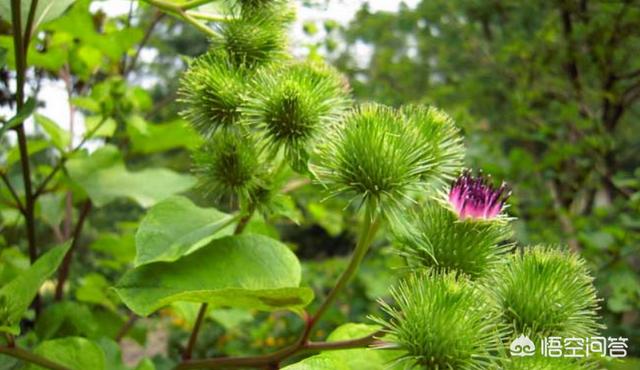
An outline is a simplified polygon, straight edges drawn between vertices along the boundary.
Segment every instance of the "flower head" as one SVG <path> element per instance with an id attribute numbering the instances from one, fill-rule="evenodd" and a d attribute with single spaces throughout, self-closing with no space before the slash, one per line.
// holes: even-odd
<path id="1" fill-rule="evenodd" d="M 511 326 L 514 333 L 528 335 L 532 340 L 550 336 L 573 337 L 587 337 L 596 336 L 602 327 L 597 321 L 598 300 L 591 276 L 584 260 L 578 255 L 554 248 L 541 246 L 527 248 L 522 254 L 515 254 L 495 271 L 487 284 L 494 293 L 494 300 L 498 305 L 503 317 L 503 322 Z"/>
<path id="2" fill-rule="evenodd" d="M 383 340 L 390 342 L 388 347 L 403 350 L 398 362 L 404 362 L 406 368 L 475 370 L 493 368 L 493 353 L 498 350 L 500 343 L 496 338 L 506 333 L 504 325 L 500 324 L 498 315 L 494 307 L 487 303 L 485 292 L 467 279 L 454 273 L 436 273 L 432 271 L 411 275 L 390 291 L 394 303 L 379 301 L 387 318 L 372 318 L 384 327 L 387 334 Z"/>
<path id="3" fill-rule="evenodd" d="M 505 253 L 512 248 L 512 244 L 505 242 L 512 236 L 512 230 L 509 222 L 475 222 L 466 220 L 461 222 L 455 212 L 441 202 L 428 201 L 419 205 L 415 212 L 408 212 L 406 227 L 395 230 L 395 238 L 398 243 L 399 253 L 406 258 L 411 269 L 418 270 L 427 268 L 442 271 L 453 271 L 465 274 L 473 279 L 487 276 L 494 272 L 495 267 L 502 263 Z"/>
<path id="4" fill-rule="evenodd" d="M 448 197 L 449 203 L 458 214 L 461 219 L 469 218 L 478 219 L 491 219 L 497 217 L 503 209 L 506 201 L 511 193 L 508 189 L 507 185 L 503 183 L 497 188 L 490 184 L 485 177 L 480 174 L 474 178 L 470 171 L 465 171 L 452 185 Z"/>
<path id="5" fill-rule="evenodd" d="M 232 128 L 241 116 L 239 109 L 244 102 L 244 92 L 247 87 L 245 82 L 248 78 L 247 71 L 243 68 L 234 66 L 231 60 L 220 53 L 210 52 L 193 61 L 188 69 L 182 77 L 179 91 L 180 101 L 184 103 L 185 109 L 180 113 L 204 136 L 209 137 L 220 128 Z"/>
<path id="6" fill-rule="evenodd" d="M 324 133 L 329 132 L 340 119 L 349 104 L 348 92 L 344 87 L 342 77 L 338 72 L 325 65 L 317 63 L 294 63 L 283 66 L 262 69 L 257 74 L 246 103 L 242 110 L 247 122 L 258 131 L 264 145 L 274 153 L 282 149 L 293 168 L 302 172 L 306 171 L 308 156 L 307 152 Z"/>
<path id="7" fill-rule="evenodd" d="M 210 194 L 220 198 L 225 197 L 237 198 L 242 205 L 253 201 L 256 197 L 260 197 L 267 185 L 268 169 L 260 162 L 261 154 L 256 148 L 255 142 L 251 137 L 230 131 L 217 131 L 204 146 L 194 153 L 194 171 L 198 176 L 200 180 L 199 186 L 204 190 L 205 194 Z"/>
<path id="8" fill-rule="evenodd" d="M 316 162 L 312 169 L 322 183 L 334 194 L 346 194 L 380 211 L 391 220 L 400 220 L 403 206 L 415 200 L 416 195 L 427 191 L 444 176 L 443 171 L 433 171 L 440 165 L 441 151 L 435 149 L 444 147 L 443 141 L 456 140 L 457 135 L 450 120 L 432 125 L 433 134 L 427 135 L 424 127 L 434 122 L 414 116 L 418 110 L 400 110 L 376 104 L 365 104 L 354 109 L 345 116 L 338 127 L 319 149 Z"/>

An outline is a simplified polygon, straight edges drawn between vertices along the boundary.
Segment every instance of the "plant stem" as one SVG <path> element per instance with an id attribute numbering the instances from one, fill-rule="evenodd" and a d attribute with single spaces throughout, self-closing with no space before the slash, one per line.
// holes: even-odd
<path id="1" fill-rule="evenodd" d="M 33 29 L 33 23 L 35 16 L 36 11 L 38 4 L 38 0 L 32 0 L 30 7 L 26 25 L 25 28 L 25 34 L 23 40 L 25 55 L 28 53 L 28 46 L 32 35 Z"/>
<path id="2" fill-rule="evenodd" d="M 118 342 L 122 339 L 133 326 L 136 321 L 137 321 L 138 317 L 135 313 L 131 312 L 127 320 L 118 332 L 115 338 L 115 341 Z"/>
<path id="3" fill-rule="evenodd" d="M 89 140 L 93 137 L 93 136 L 107 120 L 104 116 L 101 121 L 96 125 L 96 127 L 86 134 L 80 142 L 70 152 L 63 155 L 55 166 L 50 172 L 47 176 L 37 188 L 33 196 L 36 199 L 45 192 L 46 188 L 48 184 L 53 178 L 58 171 L 61 170 L 64 164 L 71 154 L 72 154 L 78 150 Z"/>
<path id="4" fill-rule="evenodd" d="M 34 199 L 32 195 L 32 188 L 29 159 L 26 135 L 24 129 L 24 124 L 20 123 L 15 129 L 17 133 L 20 156 L 25 193 L 25 199 L 24 212 L 30 261 L 33 264 L 37 258 L 37 249 L 35 235 Z M 28 40 L 23 40 L 22 36 L 21 7 L 21 0 L 11 0 L 13 35 L 16 65 L 16 105 L 18 113 L 23 108 L 24 102 L 24 90 L 26 67 L 26 49 L 28 46 Z"/>
<path id="5" fill-rule="evenodd" d="M 277 364 L 284 359 L 296 354 L 312 352 L 349 349 L 366 347 L 376 343 L 376 338 L 382 332 L 376 332 L 367 336 L 350 340 L 337 341 L 333 342 L 309 342 L 299 346 L 293 350 L 288 347 L 280 351 L 265 355 L 241 357 L 226 357 L 210 359 L 194 360 L 184 362 L 176 367 L 176 370 L 229 368 L 244 368 L 248 367 L 255 368 L 264 367 Z"/>
<path id="6" fill-rule="evenodd" d="M 208 308 L 208 304 L 206 302 L 201 304 L 195 323 L 193 328 L 186 348 L 183 354 L 183 360 L 190 360 L 191 356 L 196 343 L 198 334 L 204 320 L 205 315 Z"/>
<path id="7" fill-rule="evenodd" d="M 181 6 L 182 9 L 186 10 L 201 6 L 212 2 L 216 0 L 193 0 L 186 3 Z"/>
<path id="8" fill-rule="evenodd" d="M 309 326 L 311 330 L 325 312 L 334 302 L 338 295 L 356 273 L 360 264 L 364 258 L 375 235 L 379 227 L 379 219 L 374 215 L 370 206 L 366 206 L 364 224 L 355 249 L 347 267 L 340 276 L 336 284 L 318 310 L 310 320 Z"/>
<path id="9" fill-rule="evenodd" d="M 185 361 L 191 359 L 192 353 L 196 343 L 199 332 L 205 317 L 206 312 L 209 304 L 205 302 L 201 304 L 194 326 L 190 335 L 188 343 L 182 356 Z M 234 231 L 234 235 L 238 235 L 242 233 L 248 222 L 253 215 L 255 209 L 253 206 L 252 209 L 245 215 L 240 218 L 236 227 Z M 236 217 L 232 217 L 229 221 L 225 222 L 218 230 L 219 230 L 225 227 L 229 224 L 237 219 L 237 215 Z"/>
<path id="10" fill-rule="evenodd" d="M 40 356 L 20 348 L 16 347 L 12 347 L 0 346 L 0 353 L 43 367 L 53 370 L 70 370 L 68 367 L 52 361 Z"/>
<path id="11" fill-rule="evenodd" d="M 63 298 L 64 290 L 64 285 L 68 277 L 73 254 L 78 244 L 79 238 L 83 228 L 84 223 L 91 208 L 91 200 L 86 200 L 83 205 L 78 221 L 74 230 L 72 244 L 64 257 L 58 273 L 58 282 L 56 286 L 55 296 L 55 300 L 59 301 Z"/>
<path id="12" fill-rule="evenodd" d="M 353 254 L 347 267 L 340 276 L 335 285 L 314 315 L 306 318 L 306 326 L 296 342 L 273 353 L 259 356 L 214 358 L 210 359 L 184 361 L 175 368 L 181 370 L 205 368 L 213 369 L 217 368 L 262 367 L 267 366 L 277 368 L 280 362 L 296 354 L 308 351 L 316 351 L 355 348 L 367 346 L 375 342 L 375 337 L 381 333 L 377 332 L 365 337 L 351 340 L 336 342 L 310 342 L 309 337 L 313 328 L 327 310 L 335 301 L 338 295 L 354 276 L 380 226 L 380 220 L 372 207 L 366 206 L 364 224 Z"/>
<path id="13" fill-rule="evenodd" d="M 162 0 L 143 0 L 148 3 L 167 13 L 171 14 L 179 18 L 195 27 L 202 32 L 212 37 L 218 37 L 217 33 L 206 25 L 187 13 L 187 10 L 211 1 L 195 1 L 181 5 L 172 3 Z"/>
<path id="14" fill-rule="evenodd" d="M 16 206 L 21 213 L 21 214 L 25 215 L 25 210 L 19 197 L 17 193 L 11 184 L 11 183 L 9 179 L 4 172 L 0 172 L 0 177 L 5 183 L 11 195 L 14 199 L 16 203 Z"/>
<path id="15" fill-rule="evenodd" d="M 233 20 L 233 17 L 223 16 L 225 15 L 214 14 L 210 14 L 202 12 L 192 11 L 187 11 L 187 14 L 195 18 L 213 22 L 226 22 L 230 20 Z"/>

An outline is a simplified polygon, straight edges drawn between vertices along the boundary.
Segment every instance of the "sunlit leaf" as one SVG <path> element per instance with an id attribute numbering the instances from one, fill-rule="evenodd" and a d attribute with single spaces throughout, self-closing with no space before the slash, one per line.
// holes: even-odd
<path id="1" fill-rule="evenodd" d="M 117 284 L 116 289 L 125 304 L 133 311 L 140 315 L 148 315 L 162 307 L 178 301 L 197 302 L 207 302 L 214 307 L 228 307 L 251 308 L 260 310 L 299 309 L 309 303 L 313 296 L 311 289 L 299 287 L 301 275 L 300 265 L 295 255 L 282 243 L 264 236 L 247 234 L 214 240 L 208 245 L 174 262 L 156 262 L 138 267 L 127 273 Z"/>
<path id="2" fill-rule="evenodd" d="M 34 349 L 34 353 L 65 366 L 72 370 L 106 370 L 105 365 L 105 356 L 103 351 L 98 345 L 91 341 L 80 337 L 66 337 L 42 342 Z M 41 370 L 41 367 L 31 364 L 25 369 L 30 370 Z"/>
<path id="3" fill-rule="evenodd" d="M 66 162 L 66 167 L 71 179 L 81 186 L 89 195 L 95 205 L 102 206 L 118 198 L 129 198 L 144 207 L 148 207 L 174 194 L 186 191 L 194 185 L 194 180 L 191 176 L 177 173 L 163 168 L 149 168 L 135 172 L 131 172 L 126 169 L 122 157 L 115 146 L 107 145 L 97 150 L 89 156 L 73 158 Z"/>
<path id="4" fill-rule="evenodd" d="M 209 243 L 212 239 L 233 234 L 233 226 L 228 223 L 232 217 L 213 208 L 199 208 L 185 197 L 175 196 L 158 203 L 150 209 L 142 221 L 136 235 L 136 255 L 135 262 L 136 266 L 157 261 L 173 261 Z"/>
<path id="5" fill-rule="evenodd" d="M 55 247 L 41 257 L 27 270 L 5 285 L 0 290 L 0 332 L 7 332 L 13 334 L 20 334 L 20 319 L 31 303 L 36 295 L 41 285 L 56 271 L 64 256 L 70 247 L 70 243 Z"/>

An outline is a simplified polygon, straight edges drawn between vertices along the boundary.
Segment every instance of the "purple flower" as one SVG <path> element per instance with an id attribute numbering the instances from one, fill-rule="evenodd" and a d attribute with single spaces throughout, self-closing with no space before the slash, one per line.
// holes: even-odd
<path id="1" fill-rule="evenodd" d="M 497 189 L 488 183 L 486 178 L 480 174 L 476 177 L 473 177 L 470 171 L 466 171 L 452 184 L 448 199 L 451 205 L 461 219 L 471 218 L 474 219 L 490 219 L 499 215 L 502 210 L 507 199 L 511 193 L 504 182 Z"/>

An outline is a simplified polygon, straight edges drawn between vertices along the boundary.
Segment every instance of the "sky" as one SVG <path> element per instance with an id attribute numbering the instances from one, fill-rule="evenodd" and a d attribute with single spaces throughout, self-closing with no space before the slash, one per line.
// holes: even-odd
<path id="1" fill-rule="evenodd" d="M 390 0 L 331 0 L 328 5 L 324 0 L 316 0 L 317 6 L 313 8 L 301 7 L 301 0 L 296 0 L 298 19 L 291 29 L 291 38 L 295 53 L 295 46 L 319 39 L 323 37 L 322 29 L 312 38 L 304 34 L 302 25 L 308 21 L 334 20 L 344 25 L 348 24 L 363 3 L 368 2 L 372 11 L 397 11 L 402 1 Z M 68 130 L 70 113 L 64 83 L 59 80 L 47 80 L 43 82 L 39 96 L 39 100 L 44 102 L 45 106 L 37 109 L 39 113 L 50 118 L 64 128 Z M 102 10 L 111 17 L 127 13 L 131 5 L 131 0 L 107 0 L 103 1 L 93 1 L 90 11 Z M 83 129 L 83 118 L 80 113 L 76 113 L 75 118 L 76 125 L 74 139 L 76 143 L 81 140 Z M 359 60 L 368 60 L 370 51 L 365 45 L 358 45 L 355 51 Z M 14 113 L 4 106 L 0 111 L 0 116 L 11 117 Z M 31 119 L 25 122 L 27 131 L 33 131 L 33 123 Z M 415 6 L 419 0 L 404 0 L 404 3 L 411 7 Z M 141 53 L 142 58 L 154 58 L 154 52 Z M 143 88 L 145 84 L 143 80 Z"/>

